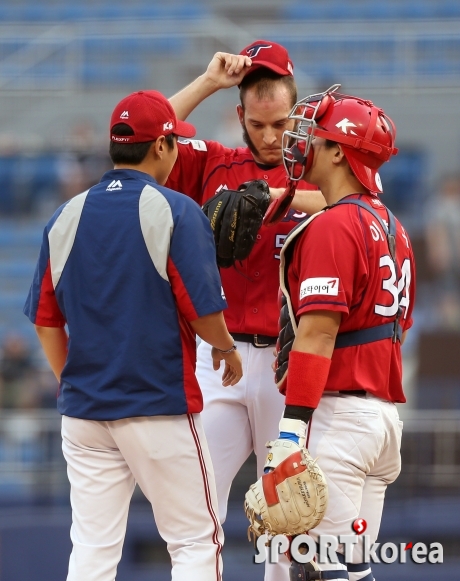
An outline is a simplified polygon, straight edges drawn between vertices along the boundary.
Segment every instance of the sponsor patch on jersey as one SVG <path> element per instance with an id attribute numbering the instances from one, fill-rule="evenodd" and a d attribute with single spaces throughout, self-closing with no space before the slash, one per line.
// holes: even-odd
<path id="1" fill-rule="evenodd" d="M 223 287 L 221 285 L 221 296 L 223 300 L 226 300 L 226 298 Z"/>
<path id="2" fill-rule="evenodd" d="M 193 148 L 194 149 L 200 151 L 207 151 L 207 147 L 205 142 L 201 140 L 184 139 L 180 139 L 178 143 L 185 145 L 191 144 Z"/>
<path id="3" fill-rule="evenodd" d="M 315 278 L 308 278 L 301 283 L 300 290 L 300 294 L 299 298 L 300 300 L 308 296 L 315 295 L 325 295 L 336 296 L 338 295 L 339 279 L 332 277 L 319 277 Z"/>

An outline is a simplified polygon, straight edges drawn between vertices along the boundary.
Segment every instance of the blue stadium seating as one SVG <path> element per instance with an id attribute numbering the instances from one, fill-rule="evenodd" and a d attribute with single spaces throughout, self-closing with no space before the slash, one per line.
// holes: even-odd
<path id="1" fill-rule="evenodd" d="M 460 17 L 460 3 L 456 0 L 450 0 L 452 1 L 438 2 L 433 2 L 433 16 L 439 18 L 456 18 Z"/>
<path id="2" fill-rule="evenodd" d="M 137 62 L 133 62 L 131 57 L 131 62 L 103 63 L 85 62 L 82 73 L 82 79 L 85 85 L 94 87 L 109 86 L 115 85 L 120 86 L 127 84 L 129 85 L 143 82 L 148 79 L 148 72 L 143 65 Z"/>
<path id="3" fill-rule="evenodd" d="M 7 334 L 12 332 L 22 335 L 33 346 L 38 345 L 34 329 L 22 312 L 23 307 L 33 275 L 36 261 L 43 234 L 43 224 L 32 222 L 25 223 L 15 220 L 8 220 L 2 219 L 0 223 L 0 343 Z"/>
<path id="4" fill-rule="evenodd" d="M 165 3 L 155 2 L 118 2 L 114 1 L 73 3 L 68 0 L 59 3 L 43 2 L 38 3 L 33 1 L 5 4 L 0 6 L 0 21 L 7 22 L 47 22 L 96 19 L 112 20 L 132 18 L 165 19 L 194 19 L 201 18 L 206 15 L 206 11 L 199 1 L 189 2 L 169 2 Z"/>
<path id="5" fill-rule="evenodd" d="M 187 47 L 187 43 L 183 37 L 178 37 L 165 34 L 164 36 L 160 36 L 142 37 L 138 36 L 110 37 L 107 38 L 102 36 L 97 37 L 91 36 L 83 39 L 82 44 L 85 58 L 92 61 L 104 59 L 116 55 L 117 59 L 134 54 L 148 57 L 158 53 L 166 53 L 170 55 L 179 54 L 183 52 Z"/>
<path id="6" fill-rule="evenodd" d="M 361 36 L 356 42 L 352 36 L 311 39 L 293 40 L 291 36 L 277 37 L 276 33 L 271 37 L 286 46 L 298 68 L 319 82 L 326 78 L 340 79 L 346 82 L 350 79 L 367 78 L 378 79 L 385 85 L 385 77 L 391 76 L 403 79 L 410 75 L 422 77 L 424 81 L 440 77 L 458 75 L 460 68 L 460 48 L 453 46 L 459 41 L 439 41 L 439 36 L 419 43 L 415 38 L 373 38 L 368 41 Z M 42 83 L 44 87 L 65 86 L 67 75 L 71 74 L 86 87 L 93 86 L 97 88 L 146 82 L 151 78 L 152 56 L 160 54 L 172 56 L 185 54 L 191 40 L 183 36 L 170 36 L 137 37 L 128 30 L 124 36 L 97 37 L 94 32 L 84 34 L 74 41 L 82 44 L 83 50 L 79 52 L 76 44 L 67 46 L 64 39 L 62 48 L 34 67 L 25 76 L 15 62 L 1 62 L 20 48 L 27 48 L 27 40 L 0 38 L 0 75 L 19 89 L 28 87 L 27 82 Z M 0 5 L 0 21 L 42 22 L 48 20 L 65 22 L 98 19 L 111 22 L 137 18 L 155 21 L 166 19 L 196 19 L 213 13 L 213 4 L 200 0 L 192 3 L 181 0 L 171 0 L 163 5 L 160 1 L 135 0 L 130 3 L 113 0 L 82 1 L 75 3 L 65 0 L 60 2 L 23 0 L 18 2 Z M 443 17 L 451 19 L 460 17 L 460 2 L 456 0 L 366 0 L 296 0 L 279 4 L 278 11 L 280 18 L 297 21 L 327 19 L 332 23 L 352 19 L 365 19 L 424 20 Z M 64 59 L 68 49 L 75 48 L 77 66 L 69 74 L 69 60 Z M 405 52 L 406 58 L 401 58 L 401 51 Z M 429 48 L 422 46 L 425 41 Z"/>
<path id="7" fill-rule="evenodd" d="M 280 17 L 287 20 L 296 21 L 300 19 L 312 20 L 361 19 L 368 19 L 372 20 L 381 19 L 403 20 L 408 19 L 426 19 L 460 17 L 460 3 L 456 0 L 441 0 L 437 2 L 433 0 L 382 0 L 374 1 L 352 0 L 345 1 L 335 0 L 322 0 L 321 2 L 309 0 L 296 0 L 280 7 Z"/>

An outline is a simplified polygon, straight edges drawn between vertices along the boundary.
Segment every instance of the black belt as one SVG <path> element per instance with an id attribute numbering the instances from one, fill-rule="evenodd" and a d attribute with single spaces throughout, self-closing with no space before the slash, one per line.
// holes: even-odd
<path id="1" fill-rule="evenodd" d="M 276 344 L 278 337 L 275 337 L 258 334 L 249 334 L 235 333 L 231 333 L 235 341 L 250 343 L 255 347 L 260 348 L 268 347 L 268 346 Z"/>
<path id="2" fill-rule="evenodd" d="M 367 395 L 367 391 L 365 390 L 339 390 L 339 392 L 338 393 L 346 395 L 350 395 L 360 397 L 364 397 Z"/>

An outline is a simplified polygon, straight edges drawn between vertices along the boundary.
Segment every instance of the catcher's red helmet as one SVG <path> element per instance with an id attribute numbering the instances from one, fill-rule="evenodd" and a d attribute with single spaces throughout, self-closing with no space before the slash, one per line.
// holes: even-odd
<path id="1" fill-rule="evenodd" d="M 295 130 L 285 132 L 283 139 L 284 162 L 290 178 L 297 181 L 310 169 L 313 158 L 312 139 L 317 136 L 339 143 L 343 146 L 343 151 L 354 174 L 361 184 L 372 193 L 380 194 L 383 190 L 377 169 L 399 151 L 394 146 L 396 135 L 396 129 L 394 123 L 384 112 L 370 101 L 353 96 L 343 95 L 336 92 L 340 85 L 335 85 L 323 93 L 310 96 L 298 102 L 289 116 L 297 121 Z M 299 169 L 299 163 L 304 167 Z"/>

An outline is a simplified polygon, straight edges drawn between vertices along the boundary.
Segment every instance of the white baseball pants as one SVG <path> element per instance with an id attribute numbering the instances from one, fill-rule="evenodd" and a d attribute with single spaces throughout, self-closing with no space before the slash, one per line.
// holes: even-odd
<path id="1" fill-rule="evenodd" d="M 201 415 L 215 472 L 220 517 L 221 523 L 225 522 L 229 494 L 232 482 L 241 467 L 254 449 L 257 459 L 257 479 L 262 475 L 267 453 L 266 442 L 277 438 L 279 434 L 278 426 L 285 407 L 284 398 L 279 392 L 274 382 L 274 373 L 271 367 L 274 360 L 273 347 L 257 348 L 250 343 L 236 342 L 243 361 L 243 377 L 236 386 L 222 387 L 223 361 L 220 370 L 214 371 L 212 367 L 211 348 L 209 344 L 201 342 L 198 347 L 197 368 L 196 373 L 204 398 L 204 409 Z M 266 564 L 265 581 L 285 581 L 289 579 L 289 561 L 283 554 L 278 564 Z M 243 511 L 243 497 L 240 504 Z M 248 488 L 254 482 L 248 482 Z"/>
<path id="2" fill-rule="evenodd" d="M 308 533 L 317 541 L 318 535 L 325 534 L 337 536 L 353 534 L 352 524 L 355 519 L 362 518 L 368 523 L 365 534 L 369 535 L 372 543 L 376 541 L 380 526 L 386 487 L 399 476 L 401 465 L 400 450 L 402 430 L 402 423 L 399 419 L 397 408 L 394 404 L 368 394 L 363 397 L 337 394 L 333 395 L 326 392 L 312 418 L 307 447 L 324 472 L 328 483 L 329 501 L 325 516 L 319 525 Z M 361 541 L 353 550 L 353 563 L 360 563 L 363 559 Z M 320 565 L 321 570 L 334 570 L 336 566 Z M 360 578 L 350 572 L 350 579 Z"/>
<path id="3" fill-rule="evenodd" d="M 67 581 L 114 581 L 124 542 L 129 506 L 136 482 L 151 503 L 159 533 L 166 542 L 172 561 L 172 581 L 220 581 L 222 570 L 221 554 L 223 534 L 217 515 L 217 498 L 212 466 L 199 415 L 140 417 L 110 421 L 91 421 L 62 416 L 63 451 L 68 467 L 68 475 L 71 486 L 72 521 L 71 534 L 73 548 L 70 558 Z"/>

